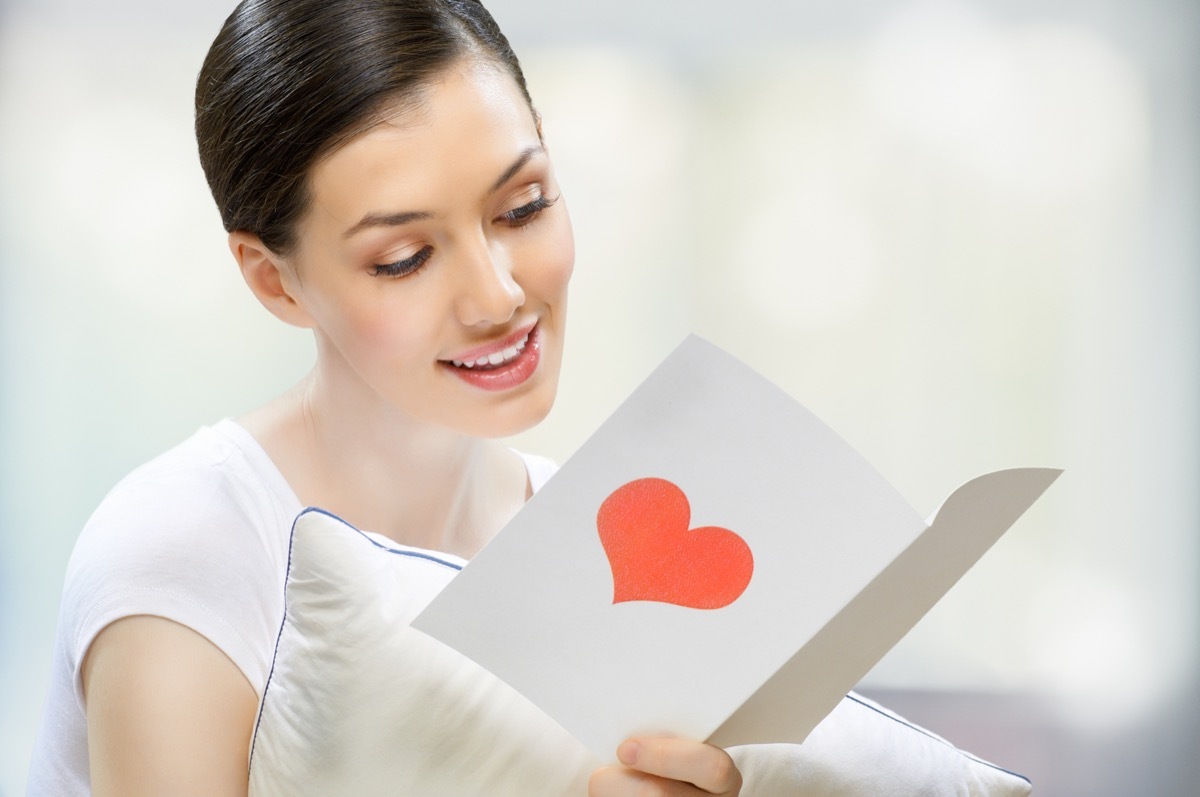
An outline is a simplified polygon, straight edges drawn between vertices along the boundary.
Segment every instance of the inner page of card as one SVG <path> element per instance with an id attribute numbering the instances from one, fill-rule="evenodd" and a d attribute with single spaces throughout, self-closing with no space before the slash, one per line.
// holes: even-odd
<path id="1" fill-rule="evenodd" d="M 801 405 L 738 360 L 694 336 L 685 341 L 598 430 L 511 522 L 414 622 L 414 626 L 463 652 L 528 697 L 602 758 L 612 759 L 618 743 L 632 733 L 670 733 L 704 740 L 927 527 L 920 515 L 852 448 Z M 713 528 L 712 541 L 741 539 L 752 557 L 748 581 L 738 589 L 748 566 L 740 554 L 703 551 L 682 534 L 678 545 L 656 548 L 655 567 L 634 563 L 636 571 L 617 577 L 608 555 L 641 533 L 647 516 L 660 526 L 675 524 L 678 513 L 655 514 L 669 500 L 687 499 L 686 529 L 654 529 L 663 533 Z M 725 596 L 705 596 L 703 586 L 669 583 L 703 555 L 717 556 L 703 567 L 723 571 L 725 558 L 741 562 L 720 579 Z M 610 508 L 624 500 L 624 509 L 597 520 L 608 500 Z"/>

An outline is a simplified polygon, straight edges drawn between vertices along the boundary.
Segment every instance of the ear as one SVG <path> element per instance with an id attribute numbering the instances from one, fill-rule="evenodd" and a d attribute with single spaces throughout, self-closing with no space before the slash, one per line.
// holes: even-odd
<path id="1" fill-rule="evenodd" d="M 265 308 L 282 321 L 297 327 L 310 328 L 314 326 L 314 322 L 299 299 L 298 283 L 293 269 L 281 258 L 264 245 L 256 235 L 242 231 L 236 231 L 229 234 L 229 246 L 247 285 Z"/>

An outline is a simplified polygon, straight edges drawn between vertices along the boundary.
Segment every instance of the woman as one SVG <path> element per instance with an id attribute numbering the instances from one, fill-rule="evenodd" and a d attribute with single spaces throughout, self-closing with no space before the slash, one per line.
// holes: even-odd
<path id="1" fill-rule="evenodd" d="M 209 52 L 196 87 L 196 127 L 202 163 L 245 282 L 266 308 L 284 322 L 313 330 L 317 363 L 302 383 L 259 409 L 208 428 L 134 473 L 113 490 L 86 526 L 69 567 L 48 706 L 35 753 L 30 794 L 245 794 L 248 744 L 279 624 L 290 522 L 303 505 L 316 505 L 405 544 L 471 557 L 519 509 L 546 465 L 494 442 L 542 420 L 555 397 L 573 247 L 568 215 L 517 60 L 489 14 L 474 0 L 246 0 L 232 13 Z M 680 740 L 639 738 L 620 746 L 620 765 L 596 770 L 589 785 L 592 795 L 635 794 L 651 780 L 672 794 L 737 794 L 742 779 L 728 754 L 714 747 Z"/>

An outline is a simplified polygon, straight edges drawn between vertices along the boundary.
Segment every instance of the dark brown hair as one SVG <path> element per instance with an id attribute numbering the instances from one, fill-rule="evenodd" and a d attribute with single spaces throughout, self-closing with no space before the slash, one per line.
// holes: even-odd
<path id="1" fill-rule="evenodd" d="M 309 203 L 308 177 L 311 167 L 322 157 L 381 119 L 390 109 L 418 102 L 423 89 L 453 62 L 470 57 L 487 59 L 508 71 L 528 103 L 529 97 L 519 62 L 494 20 L 478 0 L 245 0 L 231 13 L 211 46 L 198 77 L 195 102 L 197 139 L 201 164 L 227 231 L 249 231 L 277 254 L 287 254 L 295 244 L 295 227 Z"/>

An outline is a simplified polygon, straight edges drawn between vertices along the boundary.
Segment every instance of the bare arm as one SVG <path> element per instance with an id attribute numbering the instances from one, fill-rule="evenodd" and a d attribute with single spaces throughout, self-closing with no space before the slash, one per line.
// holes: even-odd
<path id="1" fill-rule="evenodd" d="M 86 698 L 91 782 L 94 797 L 155 795 L 244 797 L 247 789 L 248 746 L 257 706 L 257 695 L 239 669 L 221 650 L 193 630 L 163 618 L 140 616 L 122 619 L 103 629 L 91 646 L 83 664 L 83 684 Z"/>

